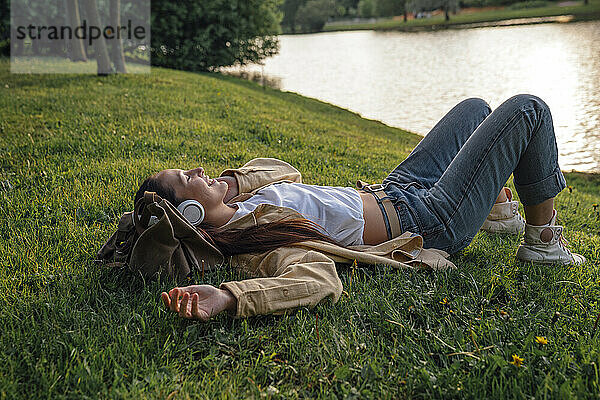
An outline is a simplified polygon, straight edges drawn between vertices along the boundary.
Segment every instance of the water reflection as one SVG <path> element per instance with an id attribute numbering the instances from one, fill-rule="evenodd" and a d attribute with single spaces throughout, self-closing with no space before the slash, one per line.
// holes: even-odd
<path id="1" fill-rule="evenodd" d="M 247 70 L 241 69 L 231 69 L 222 71 L 227 75 L 233 76 L 235 77 L 252 81 L 264 86 L 270 87 L 276 89 L 282 89 L 282 78 L 276 76 L 272 76 L 268 75 L 262 71 Z"/>
<path id="2" fill-rule="evenodd" d="M 600 35 L 600 21 L 565 24 L 552 24 L 411 33 L 363 31 L 281 36 L 281 53 L 265 62 L 264 73 L 271 78 L 280 78 L 281 89 L 296 92 L 350 109 L 366 117 L 380 120 L 388 124 L 424 134 L 455 104 L 467 97 L 482 97 L 494 108 L 516 93 L 532 93 L 544 99 L 552 109 L 559 146 L 561 167 L 566 170 L 600 171 L 600 46 L 597 39 Z M 243 70 L 261 73 L 261 66 L 247 66 Z"/>

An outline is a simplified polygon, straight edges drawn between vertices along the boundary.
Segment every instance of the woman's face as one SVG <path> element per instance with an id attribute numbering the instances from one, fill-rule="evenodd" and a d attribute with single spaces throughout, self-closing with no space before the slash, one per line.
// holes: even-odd
<path id="1" fill-rule="evenodd" d="M 228 189 L 228 186 L 226 182 L 210 178 L 204 172 L 202 167 L 186 171 L 178 169 L 169 169 L 159 172 L 156 176 L 162 183 L 172 188 L 175 192 L 176 197 L 181 200 L 196 200 L 202 204 L 207 214 L 212 210 L 221 206 Z"/>

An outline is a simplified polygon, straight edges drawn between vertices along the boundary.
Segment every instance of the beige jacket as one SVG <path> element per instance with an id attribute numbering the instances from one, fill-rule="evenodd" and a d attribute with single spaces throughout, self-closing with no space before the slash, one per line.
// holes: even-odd
<path id="1" fill-rule="evenodd" d="M 375 246 L 362 245 L 345 248 L 321 241 L 309 241 L 259 254 L 244 254 L 231 257 L 231 265 L 240 269 L 253 279 L 222 283 L 220 287 L 229 290 L 237 299 L 236 317 L 245 317 L 260 314 L 279 313 L 285 310 L 301 306 L 313 306 L 329 296 L 336 303 L 342 292 L 342 285 L 336 270 L 335 262 L 351 264 L 355 261 L 361 264 L 373 265 L 378 264 L 398 268 L 421 268 L 438 270 L 455 267 L 447 258 L 448 254 L 440 250 L 424 249 L 422 237 L 405 231 L 401 236 Z M 239 195 L 229 201 L 230 203 L 246 200 L 262 187 L 278 182 L 302 182 L 301 173 L 286 162 L 271 158 L 258 158 L 250 161 L 240 168 L 224 170 L 220 176 L 234 176 L 238 183 Z M 261 204 L 253 212 L 227 224 L 222 228 L 245 228 L 286 218 L 297 218 L 302 217 L 299 213 L 289 208 L 265 204 Z"/>

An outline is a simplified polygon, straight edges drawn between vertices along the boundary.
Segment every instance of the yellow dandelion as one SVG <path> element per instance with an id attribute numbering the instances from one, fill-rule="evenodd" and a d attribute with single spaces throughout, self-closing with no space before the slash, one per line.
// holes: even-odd
<path id="1" fill-rule="evenodd" d="M 570 186 L 568 186 L 569 193 L 572 193 L 573 189 L 573 186 L 568 185 Z"/>
<path id="2" fill-rule="evenodd" d="M 449 302 L 447 298 L 445 297 L 443 300 L 439 301 L 440 304 L 447 305 Z"/>
<path id="3" fill-rule="evenodd" d="M 592 206 L 595 212 L 596 208 L 597 210 L 598 205 L 599 204 L 596 203 L 592 204 Z"/>
<path id="4" fill-rule="evenodd" d="M 514 360 L 509 363 L 512 364 L 518 367 L 521 367 L 523 363 L 524 359 L 513 353 L 512 358 Z"/>
<path id="5" fill-rule="evenodd" d="M 548 342 L 547 338 L 539 336 L 535 336 L 537 337 L 535 339 L 537 343 L 544 345 L 548 344 Z"/>

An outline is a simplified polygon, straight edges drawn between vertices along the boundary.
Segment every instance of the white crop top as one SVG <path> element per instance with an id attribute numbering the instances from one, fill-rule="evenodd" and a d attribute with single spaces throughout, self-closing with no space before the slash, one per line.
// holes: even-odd
<path id="1" fill-rule="evenodd" d="M 358 245 L 363 244 L 364 221 L 362 200 L 357 190 L 350 187 L 317 186 L 298 183 L 279 182 L 258 190 L 249 200 L 234 203 L 238 208 L 231 220 L 235 220 L 251 212 L 259 205 L 264 203 L 291 208 L 299 213 L 305 218 L 314 222 L 323 228 L 322 232 L 343 245 Z"/>

